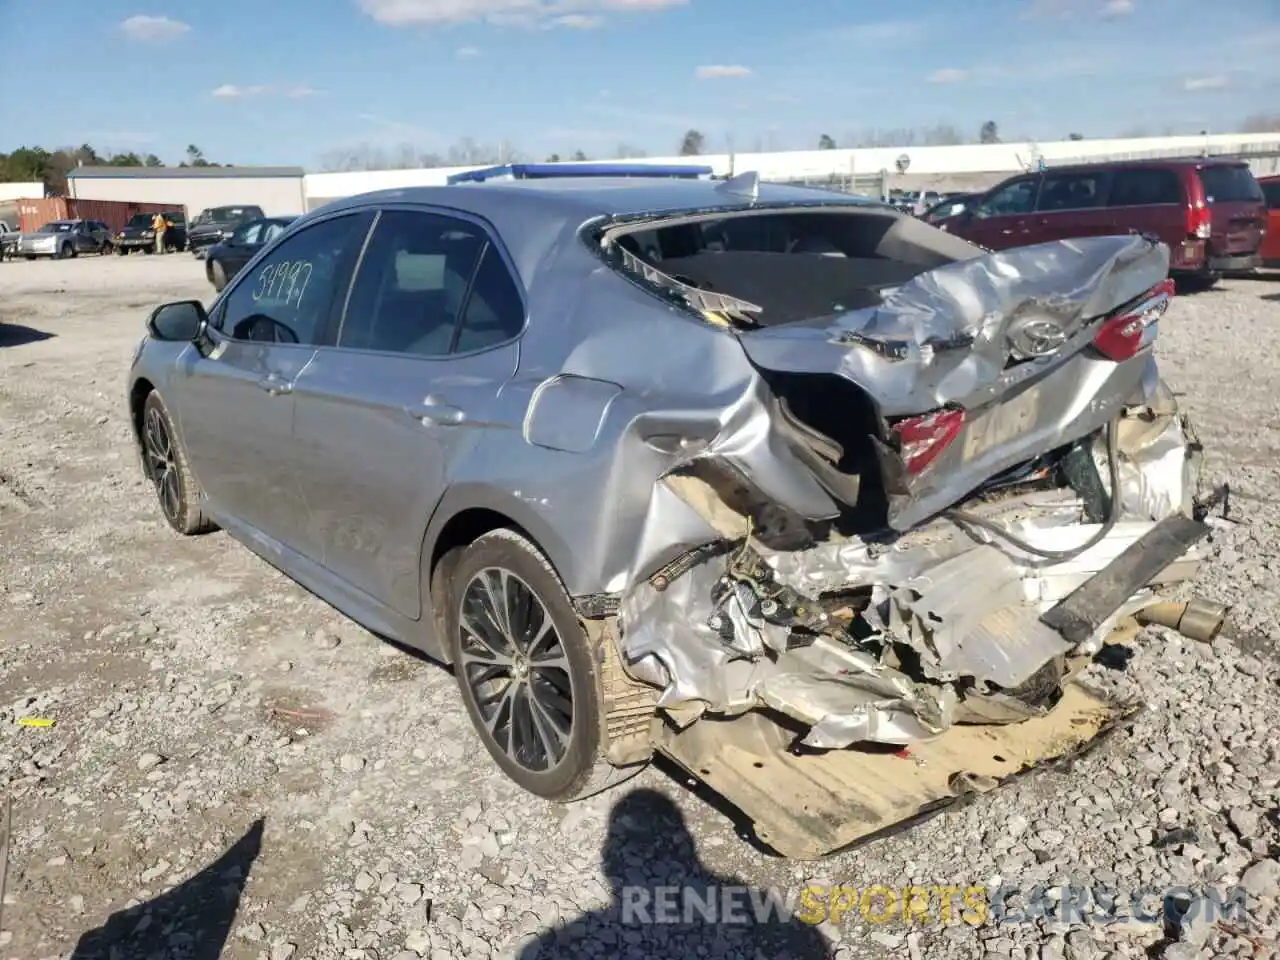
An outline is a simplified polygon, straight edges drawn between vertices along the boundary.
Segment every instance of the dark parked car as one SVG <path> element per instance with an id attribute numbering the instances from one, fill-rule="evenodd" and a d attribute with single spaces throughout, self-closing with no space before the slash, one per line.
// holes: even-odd
<path id="1" fill-rule="evenodd" d="M 112 244 L 109 228 L 102 221 L 82 219 L 52 220 L 34 233 L 21 233 L 13 247 L 13 252 L 30 260 L 43 256 L 60 259 L 74 257 L 82 253 L 104 254 L 110 252 Z"/>
<path id="2" fill-rule="evenodd" d="M 220 292 L 239 270 L 255 256 L 262 247 L 276 238 L 295 220 L 295 216 L 258 219 L 242 224 L 226 239 L 208 248 L 206 254 L 206 275 L 216 291 Z"/>
<path id="3" fill-rule="evenodd" d="M 1053 168 L 1010 178 L 986 193 L 969 211 L 949 224 L 949 231 L 994 251 L 1060 239 L 1133 233 L 1157 235 L 1171 250 L 1170 274 L 1195 286 L 1211 286 L 1222 273 L 1257 267 L 1266 214 L 1262 190 L 1245 162 L 1232 160 L 1199 158 L 1113 162 Z"/>
<path id="4" fill-rule="evenodd" d="M 154 213 L 138 213 L 133 216 L 124 227 L 112 240 L 117 254 L 122 255 L 138 250 L 148 253 L 153 253 L 155 248 Z M 187 229 L 184 212 L 179 211 L 165 211 L 164 216 L 172 225 L 165 233 L 165 247 L 167 251 L 180 251 L 185 249 Z"/>
<path id="5" fill-rule="evenodd" d="M 209 208 L 203 211 L 191 222 L 187 237 L 188 249 L 198 257 L 204 256 L 209 247 L 230 237 L 239 226 L 249 221 L 262 218 L 266 215 L 260 206 L 252 205 L 237 205 Z"/>
<path id="6" fill-rule="evenodd" d="M 299 218 L 205 307 L 189 299 L 153 311 L 128 373 L 127 404 L 143 466 L 167 524 L 187 535 L 219 527 L 376 633 L 453 664 L 462 701 L 495 764 L 529 792 L 569 801 L 620 783 L 661 752 L 748 812 L 763 842 L 790 856 L 812 857 L 1081 747 L 1133 709 L 1072 680 L 1120 621 L 1140 611 L 1210 640 L 1226 618 L 1222 607 L 1152 604 L 1195 575 L 1201 556 L 1200 446 L 1159 373 L 1154 344 L 1172 293 L 1166 246 L 1143 236 L 1100 237 L 992 253 L 863 197 L 769 184 L 748 173 L 727 181 L 574 178 L 408 188 L 345 198 Z"/>

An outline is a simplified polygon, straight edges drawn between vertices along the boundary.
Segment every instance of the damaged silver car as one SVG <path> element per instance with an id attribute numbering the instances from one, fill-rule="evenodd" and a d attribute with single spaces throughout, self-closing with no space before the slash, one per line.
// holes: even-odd
<path id="1" fill-rule="evenodd" d="M 154 311 L 129 373 L 129 404 L 141 458 L 168 523 L 185 534 L 220 527 L 372 631 L 452 664 L 467 710 L 493 760 L 520 785 L 542 797 L 570 801 L 616 784 L 663 752 L 744 811 L 763 841 L 790 857 L 817 856 L 1083 748 L 1132 713 L 1073 679 L 1115 629 L 1144 616 L 1210 640 L 1226 611 L 1170 598 L 1196 571 L 1212 498 L 1201 489 L 1201 446 L 1159 375 L 1152 346 L 1172 295 L 1166 246 L 1136 235 L 1063 241 L 992 253 L 875 202 L 828 192 L 762 184 L 751 173 L 726 181 L 606 177 L 494 182 L 380 192 L 337 202 L 303 217 L 244 268 L 208 310 L 194 300 Z"/>

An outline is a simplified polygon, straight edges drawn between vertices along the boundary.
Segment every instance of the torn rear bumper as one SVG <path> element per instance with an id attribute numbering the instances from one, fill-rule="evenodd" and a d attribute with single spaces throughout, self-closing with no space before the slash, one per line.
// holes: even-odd
<path id="1" fill-rule="evenodd" d="M 697 778 L 733 802 L 753 823 L 757 837 L 784 856 L 808 860 L 910 825 L 961 800 L 991 790 L 1018 775 L 1078 756 L 1136 715 L 1141 707 L 1111 702 L 1077 684 L 1068 685 L 1052 713 L 1017 724 L 955 726 L 937 739 L 898 752 L 869 748 L 812 753 L 787 749 L 795 734 L 759 712 L 731 721 L 703 721 L 681 730 L 665 728 L 658 747 Z"/>

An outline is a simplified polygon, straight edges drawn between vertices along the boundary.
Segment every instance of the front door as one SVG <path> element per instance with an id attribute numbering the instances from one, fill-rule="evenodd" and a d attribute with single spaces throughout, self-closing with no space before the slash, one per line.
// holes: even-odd
<path id="1" fill-rule="evenodd" d="M 355 213 L 319 221 L 280 244 L 247 275 L 236 279 L 213 311 L 209 345 L 199 349 L 194 345 L 184 353 L 178 375 L 183 381 L 174 393 L 179 402 L 177 413 L 192 470 L 216 513 L 288 546 L 297 539 L 299 503 L 291 460 L 295 383 L 329 333 L 331 317 L 345 298 L 354 261 L 369 223 L 369 214 Z"/>
<path id="2" fill-rule="evenodd" d="M 523 297 L 502 253 L 483 226 L 459 216 L 391 208 L 380 214 L 356 277 L 336 347 L 321 349 L 297 381 L 295 426 L 300 488 L 308 519 L 305 552 L 354 587 L 410 620 L 420 616 L 420 550 L 427 522 L 449 483 L 452 466 L 490 429 L 519 429 L 519 422 L 502 423 L 498 412 L 500 387 L 515 373 L 524 314 Z"/>
<path id="3" fill-rule="evenodd" d="M 966 215 L 964 223 L 953 226 L 952 231 L 972 242 L 991 250 L 1001 250 L 1035 242 L 1031 236 L 1030 217 L 1034 214 L 1039 175 L 1030 175 L 1009 181 L 996 188 L 975 205 L 971 213 Z"/>

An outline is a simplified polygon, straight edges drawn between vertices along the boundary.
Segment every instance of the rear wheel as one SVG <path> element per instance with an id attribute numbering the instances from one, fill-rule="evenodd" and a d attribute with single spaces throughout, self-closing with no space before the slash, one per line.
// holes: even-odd
<path id="1" fill-rule="evenodd" d="M 125 248 L 121 246 L 114 247 L 116 256 L 122 256 L 126 255 L 129 251 Z"/>
<path id="2" fill-rule="evenodd" d="M 449 577 L 441 578 L 435 601 L 442 610 L 448 645 L 463 701 L 484 745 L 499 767 L 523 789 L 547 799 L 566 801 L 587 795 L 601 766 L 600 699 L 598 670 L 589 640 L 556 573 L 535 546 L 515 532 L 503 528 L 484 535 L 449 558 Z"/>
<path id="3" fill-rule="evenodd" d="M 214 529 L 214 525 L 201 511 L 199 488 L 189 467 L 185 452 L 181 447 L 170 415 L 158 392 L 152 391 L 143 404 L 141 432 L 142 453 L 145 473 L 153 485 L 165 519 L 174 530 L 186 536 Z"/>

